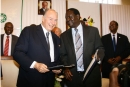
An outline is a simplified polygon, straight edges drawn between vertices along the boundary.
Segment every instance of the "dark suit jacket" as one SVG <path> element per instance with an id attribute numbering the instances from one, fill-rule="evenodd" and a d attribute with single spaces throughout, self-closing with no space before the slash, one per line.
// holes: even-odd
<path id="1" fill-rule="evenodd" d="M 83 59 L 85 72 L 92 59 L 92 55 L 95 53 L 96 49 L 98 49 L 103 47 L 98 31 L 98 29 L 94 27 L 83 25 Z M 69 29 L 62 34 L 61 35 L 61 60 L 64 65 L 68 65 L 75 64 L 75 67 L 71 69 L 70 69 L 73 75 L 72 77 L 72 81 L 69 82 L 66 83 L 69 84 L 70 84 L 70 82 L 73 84 L 76 84 L 76 80 L 80 78 L 77 78 L 76 76 L 77 70 L 76 65 L 77 67 L 76 60 L 75 49 L 74 47 L 72 33 L 72 29 Z M 101 81 L 100 68 L 98 64 L 94 67 L 94 68 L 90 75 L 86 81 L 85 83 L 85 87 L 101 87 Z M 98 54 L 102 60 L 103 56 L 104 58 L 104 52 L 103 48 L 102 50 L 100 49 Z M 70 87 L 76 87 L 75 85 L 67 86 Z"/>
<path id="2" fill-rule="evenodd" d="M 46 40 L 46 36 L 45 38 L 44 32 L 41 26 L 42 25 L 35 26 L 35 25 L 33 26 L 25 27 L 21 33 L 21 34 L 16 45 L 14 53 L 14 58 L 20 65 L 18 78 L 17 85 L 19 87 L 45 87 L 43 86 L 46 81 L 48 81 L 48 79 L 54 80 L 54 73 L 50 72 L 42 74 L 43 73 L 39 73 L 36 69 L 31 69 L 30 67 L 33 62 L 33 61 L 37 61 L 37 62 L 46 64 L 49 67 L 56 65 L 59 63 L 59 50 L 60 40 L 53 32 L 52 35 L 54 46 L 54 61 L 52 64 L 50 57 L 48 46 Z M 52 84 L 51 82 L 50 84 Z"/>
<path id="3" fill-rule="evenodd" d="M 39 14 L 43 15 L 45 12 L 42 8 L 39 10 Z"/>
<path id="4" fill-rule="evenodd" d="M 107 62 L 109 58 L 114 58 L 118 56 L 122 57 L 120 58 L 122 59 L 118 62 L 120 63 L 123 61 L 121 60 L 128 57 L 129 54 L 130 56 L 130 47 L 129 42 L 127 36 L 117 33 L 117 42 L 116 49 L 115 53 L 114 50 L 112 40 L 111 34 L 109 34 L 102 36 L 102 42 L 104 46 L 105 50 L 105 55 L 102 65 L 102 71 L 103 77 L 109 78 L 109 74 L 111 70 L 112 65 Z"/>
<path id="5" fill-rule="evenodd" d="M 14 35 L 12 35 L 12 39 L 11 48 L 11 56 L 13 56 L 14 49 L 18 39 L 18 37 Z M 4 34 L 2 34 L 1 37 L 1 56 L 4 56 L 3 51 L 3 45 L 4 47 L 3 42 Z"/>

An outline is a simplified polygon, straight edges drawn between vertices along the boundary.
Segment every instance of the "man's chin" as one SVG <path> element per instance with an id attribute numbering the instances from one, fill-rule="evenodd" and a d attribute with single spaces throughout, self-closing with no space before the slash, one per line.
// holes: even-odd
<path id="1" fill-rule="evenodd" d="M 12 33 L 7 33 L 5 34 L 10 35 Z"/>
<path id="2" fill-rule="evenodd" d="M 71 28 L 73 26 L 70 24 L 67 25 Z"/>

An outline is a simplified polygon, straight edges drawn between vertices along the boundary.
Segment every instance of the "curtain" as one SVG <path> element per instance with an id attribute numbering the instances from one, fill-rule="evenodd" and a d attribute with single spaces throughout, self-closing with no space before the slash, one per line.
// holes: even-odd
<path id="1" fill-rule="evenodd" d="M 66 8 L 66 0 L 52 0 L 52 8 L 58 12 L 58 22 L 57 27 L 59 27 L 62 31 L 62 32 L 66 30 L 66 22 L 65 18 Z"/>
<path id="2" fill-rule="evenodd" d="M 68 1 L 68 8 L 74 8 L 78 9 L 80 13 L 81 19 L 82 21 L 85 17 L 88 21 L 89 19 L 88 20 L 89 17 L 92 18 L 94 23 L 93 22 L 93 26 L 98 28 L 100 34 L 101 34 L 100 23 L 100 4 L 98 3 L 90 3 L 86 2 L 72 1 Z"/>
<path id="3" fill-rule="evenodd" d="M 118 27 L 118 31 L 116 32 L 126 35 L 129 39 L 130 42 L 130 5 L 116 5 L 102 4 L 102 31 L 103 35 L 108 34 L 110 32 L 109 29 L 109 25 L 110 21 L 114 20 L 118 22 L 119 26 Z"/>

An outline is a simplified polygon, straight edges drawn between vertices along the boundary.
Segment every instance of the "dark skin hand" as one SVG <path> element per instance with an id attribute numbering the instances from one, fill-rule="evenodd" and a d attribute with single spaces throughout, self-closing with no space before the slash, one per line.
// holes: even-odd
<path id="1" fill-rule="evenodd" d="M 66 68 L 64 71 L 64 74 L 66 79 L 71 81 L 73 79 L 71 77 L 73 76 L 70 70 L 68 69 L 70 68 Z M 93 59 L 94 54 L 92 57 Z"/>
<path id="2" fill-rule="evenodd" d="M 120 58 L 122 57 L 118 56 L 115 58 L 110 58 L 108 61 L 108 63 L 112 64 L 112 65 L 117 63 L 122 59 Z"/>
<path id="3" fill-rule="evenodd" d="M 73 76 L 71 72 L 67 67 L 64 71 L 64 74 L 66 79 L 71 81 L 73 79 L 71 77 Z"/>

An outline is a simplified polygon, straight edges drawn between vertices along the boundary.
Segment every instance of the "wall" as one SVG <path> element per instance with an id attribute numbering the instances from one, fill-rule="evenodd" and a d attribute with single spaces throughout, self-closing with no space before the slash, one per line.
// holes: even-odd
<path id="1" fill-rule="evenodd" d="M 20 35 L 21 31 L 23 28 L 32 24 L 34 24 L 39 25 L 42 21 L 42 15 L 38 15 L 38 0 L 1 0 L 1 12 L 5 14 L 6 14 L 7 18 L 6 22 L 2 23 L 1 24 L 1 33 L 4 33 L 4 27 L 5 23 L 10 21 L 11 22 L 14 24 L 14 30 L 13 34 L 17 35 L 18 36 Z M 66 30 L 65 17 L 66 4 L 66 0 L 51 0 L 52 2 L 52 8 L 56 10 L 57 11 L 59 16 L 58 17 L 58 22 L 57 26 L 61 28 L 63 32 L 64 31 Z M 22 8 L 23 5 L 23 10 Z"/>
<path id="2" fill-rule="evenodd" d="M 19 35 L 20 34 L 22 29 L 26 26 L 28 26 L 32 24 L 40 24 L 42 20 L 40 19 L 42 19 L 42 15 L 39 15 L 37 14 L 38 10 L 37 12 L 38 8 L 37 10 L 38 6 L 38 0 L 5 0 L 1 0 L 1 12 L 6 14 L 7 15 L 7 19 L 6 22 L 9 21 L 11 21 L 14 25 L 14 30 L 13 34 L 17 35 L 18 37 Z M 62 32 L 66 30 L 65 22 L 65 18 L 66 4 L 66 0 L 57 0 L 52 0 L 52 8 L 56 10 L 56 12 L 57 10 L 59 15 L 58 18 L 58 25 L 56 25 L 62 29 Z M 121 0 L 122 2 L 122 4 L 126 4 L 130 5 L 130 0 Z M 4 24 L 6 23 L 1 23 L 1 33 L 4 33 Z M 21 13 L 22 1 L 23 1 L 23 13 Z M 78 0 L 67 0 L 68 1 L 80 1 Z M 21 14 L 23 15 L 21 19 Z"/>
<path id="3" fill-rule="evenodd" d="M 80 12 L 81 19 L 86 18 L 88 21 L 88 17 L 92 18 L 94 22 L 93 25 L 94 26 L 98 28 L 100 33 L 100 4 L 98 3 L 89 3 L 87 2 L 83 3 L 85 2 L 73 1 L 68 1 L 68 8 L 75 8 L 79 10 Z"/>

